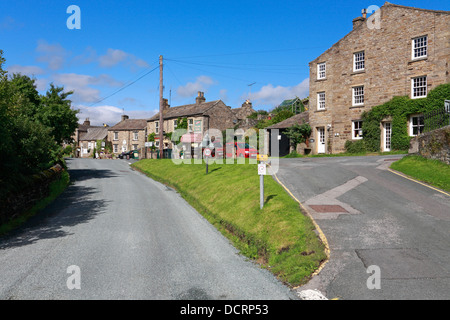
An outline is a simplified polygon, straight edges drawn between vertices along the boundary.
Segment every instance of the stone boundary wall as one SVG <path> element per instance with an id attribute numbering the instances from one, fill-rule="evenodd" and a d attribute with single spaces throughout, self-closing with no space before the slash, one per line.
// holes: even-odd
<path id="1" fill-rule="evenodd" d="M 33 175 L 29 183 L 23 186 L 22 190 L 19 192 L 13 192 L 8 194 L 5 199 L 0 199 L 0 225 L 7 222 L 12 219 L 17 217 L 24 213 L 28 210 L 40 200 L 48 196 L 50 191 L 49 187 L 51 183 L 61 178 L 61 175 L 64 169 L 61 165 L 57 164 L 51 168 L 40 173 Z"/>
<path id="2" fill-rule="evenodd" d="M 450 164 L 450 125 L 421 135 L 412 139 L 410 148 L 409 153 L 416 153 L 424 157 L 431 159 L 439 160 L 445 163 Z"/>

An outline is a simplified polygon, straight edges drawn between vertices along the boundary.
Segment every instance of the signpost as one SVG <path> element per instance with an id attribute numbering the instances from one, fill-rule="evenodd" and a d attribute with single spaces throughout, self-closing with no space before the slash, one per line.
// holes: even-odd
<path id="1" fill-rule="evenodd" d="M 258 165 L 258 173 L 260 176 L 260 209 L 262 209 L 264 204 L 264 175 L 266 175 L 266 163 L 265 163 L 268 159 L 268 155 L 259 155 L 258 153 L 257 158 L 257 160 L 261 162 Z"/>
<path id="2" fill-rule="evenodd" d="M 208 159 L 211 155 L 211 149 L 207 148 L 205 148 L 204 153 L 204 155 L 206 159 L 206 174 L 208 174 Z"/>

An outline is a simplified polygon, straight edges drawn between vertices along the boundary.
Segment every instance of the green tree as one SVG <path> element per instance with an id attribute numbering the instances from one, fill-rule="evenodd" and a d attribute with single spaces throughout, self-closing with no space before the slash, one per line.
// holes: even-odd
<path id="1" fill-rule="evenodd" d="M 77 113 L 80 111 L 71 109 L 71 101 L 66 98 L 73 93 L 73 91 L 65 92 L 63 87 L 56 87 L 52 84 L 50 84 L 50 88 L 45 95 L 40 97 L 41 102 L 40 106 L 39 119 L 45 126 L 52 128 L 51 133 L 57 143 L 61 144 L 64 142 L 72 143 L 72 136 L 78 125 Z"/>
<path id="2" fill-rule="evenodd" d="M 303 125 L 297 124 L 295 124 L 286 130 L 285 134 L 290 140 L 290 142 L 291 146 L 295 148 L 297 144 L 305 142 L 310 136 L 312 131 L 310 125 L 306 123 L 301 124 Z"/>

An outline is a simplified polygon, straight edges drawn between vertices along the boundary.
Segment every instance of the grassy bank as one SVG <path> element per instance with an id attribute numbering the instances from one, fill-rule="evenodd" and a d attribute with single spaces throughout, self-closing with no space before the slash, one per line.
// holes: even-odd
<path id="1" fill-rule="evenodd" d="M 259 202 L 259 177 L 257 173 L 257 164 L 215 164 L 209 165 L 209 173 L 205 174 L 205 165 L 184 164 L 176 165 L 170 160 L 142 160 L 131 165 L 156 180 L 175 188 L 188 202 L 212 224 L 233 242 L 234 246 L 240 250 L 242 254 L 260 263 L 271 271 L 287 284 L 294 286 L 305 283 L 326 257 L 323 246 L 314 231 L 314 226 L 311 220 L 300 212 L 299 206 L 271 176 L 266 176 L 264 180 L 265 192 L 265 207 L 260 211 Z"/>
<path id="2" fill-rule="evenodd" d="M 443 190 L 450 191 L 450 166 L 440 161 L 428 159 L 420 156 L 410 155 L 402 158 L 402 159 L 391 164 L 391 168 L 407 175 L 417 180 L 427 183 Z"/>
<path id="3" fill-rule="evenodd" d="M 20 226 L 30 218 L 42 210 L 57 198 L 66 188 L 69 185 L 70 179 L 68 172 L 65 169 L 61 174 L 61 178 L 51 183 L 49 187 L 49 195 L 39 201 L 29 210 L 18 217 L 0 226 L 0 236 L 1 236 Z"/>

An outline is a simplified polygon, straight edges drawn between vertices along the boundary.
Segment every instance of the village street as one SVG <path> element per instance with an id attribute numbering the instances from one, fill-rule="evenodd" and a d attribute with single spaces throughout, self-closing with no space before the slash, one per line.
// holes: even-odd
<path id="1" fill-rule="evenodd" d="M 0 299 L 71 299 L 101 299 L 198 300 L 297 299 L 296 295 L 287 287 L 281 284 L 270 272 L 247 260 L 224 237 L 173 190 L 131 169 L 127 160 L 68 159 L 68 165 L 72 183 L 58 199 L 18 231 L 5 238 L 0 239 Z"/>
<path id="2" fill-rule="evenodd" d="M 329 298 L 352 299 L 450 299 L 450 199 L 448 195 L 399 176 L 388 170 L 388 166 L 402 155 L 389 156 L 313 158 L 281 159 L 278 177 L 283 183 L 311 214 L 326 237 L 330 247 L 331 257 L 321 272 L 306 285 L 297 290 L 318 289 Z"/>

